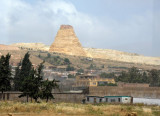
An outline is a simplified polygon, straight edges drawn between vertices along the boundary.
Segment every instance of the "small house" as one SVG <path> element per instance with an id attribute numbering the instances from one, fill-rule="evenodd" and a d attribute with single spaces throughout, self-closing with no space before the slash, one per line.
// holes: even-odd
<path id="1" fill-rule="evenodd" d="M 129 96 L 106 96 L 102 97 L 98 96 L 86 96 L 85 103 L 133 103 L 133 97 Z"/>

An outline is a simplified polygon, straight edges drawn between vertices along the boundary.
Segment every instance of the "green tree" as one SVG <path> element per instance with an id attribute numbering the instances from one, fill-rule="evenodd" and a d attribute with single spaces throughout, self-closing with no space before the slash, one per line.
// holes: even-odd
<path id="1" fill-rule="evenodd" d="M 38 98 L 39 98 L 41 93 L 41 89 L 43 77 L 43 72 L 42 71 L 44 67 L 43 63 L 45 62 L 42 62 L 38 67 L 38 69 L 34 72 L 33 83 L 33 90 L 32 88 L 30 97 L 32 97 L 37 103 Z"/>
<path id="2" fill-rule="evenodd" d="M 33 83 L 33 79 L 32 81 L 34 75 L 34 73 L 33 75 L 34 70 L 32 66 L 32 64 L 29 58 L 30 56 L 31 55 L 27 52 L 24 57 L 22 61 L 22 64 L 19 76 L 20 78 L 20 82 L 22 83 L 19 83 L 20 88 L 18 89 L 22 92 L 24 92 L 18 97 L 22 97 L 27 96 L 27 103 L 28 101 L 29 93 L 32 88 L 30 88 Z"/>
<path id="3" fill-rule="evenodd" d="M 0 59 L 0 91 L 2 92 L 2 96 L 3 96 L 3 92 L 6 91 L 10 90 L 11 88 L 11 83 L 10 83 L 12 79 L 11 74 L 11 69 L 9 63 L 11 55 L 9 54 L 8 54 L 5 56 L 2 55 Z"/>
<path id="4" fill-rule="evenodd" d="M 76 69 L 72 66 L 68 65 L 66 69 L 66 71 L 74 71 Z"/>
<path id="5" fill-rule="evenodd" d="M 153 69 L 149 72 L 150 80 L 151 78 L 150 86 L 160 86 L 160 71 L 156 70 L 157 69 Z"/>
<path id="6" fill-rule="evenodd" d="M 22 97 L 26 96 L 28 97 L 26 98 L 31 97 L 32 100 L 32 97 L 35 101 L 36 103 L 41 94 L 41 89 L 43 77 L 43 75 L 42 71 L 44 66 L 43 63 L 45 62 L 41 63 L 38 67 L 36 71 L 32 66 L 32 70 L 30 71 L 30 75 L 24 79 L 24 81 L 22 83 L 22 87 L 21 91 L 24 92 L 19 96 Z"/>
<path id="7" fill-rule="evenodd" d="M 20 71 L 21 61 L 16 68 L 15 72 L 14 81 L 13 79 L 14 83 L 14 89 L 15 91 L 19 91 L 20 89 L 21 80 L 20 79 Z"/>
<path id="8" fill-rule="evenodd" d="M 94 67 L 92 63 L 89 67 L 89 69 L 93 69 Z"/>
<path id="9" fill-rule="evenodd" d="M 29 76 L 25 78 L 24 79 L 22 82 L 20 90 L 22 93 L 19 97 L 23 97 L 27 96 L 27 103 L 28 101 L 28 97 L 31 97 L 32 99 L 33 93 L 34 92 L 32 92 L 35 86 L 34 83 L 34 77 L 35 71 L 32 67 L 32 69 Z"/>
<path id="10" fill-rule="evenodd" d="M 115 78 L 116 82 L 120 81 L 121 82 L 129 82 L 129 80 L 130 76 L 129 76 L 128 72 L 122 71 L 120 75 L 119 76 Z"/>
<path id="11" fill-rule="evenodd" d="M 140 71 L 135 67 L 133 67 L 129 69 L 128 72 L 124 72 L 124 71 L 120 74 L 121 75 L 117 77 L 116 80 L 117 81 L 125 82 L 130 83 L 141 83 L 148 82 L 148 81 L 147 82 L 145 78 L 148 76 L 145 74 L 144 75 L 140 73 Z M 148 80 L 148 78 L 146 79 Z"/>
<path id="12" fill-rule="evenodd" d="M 79 74 L 84 73 L 84 70 L 82 69 L 78 69 L 77 71 Z"/>
<path id="13" fill-rule="evenodd" d="M 32 64 L 29 58 L 30 56 L 31 55 L 27 52 L 24 57 L 22 61 L 22 64 L 20 72 L 20 79 L 22 83 L 25 78 L 30 76 L 30 73 L 32 69 Z"/>
<path id="14" fill-rule="evenodd" d="M 64 61 L 65 64 L 70 64 L 70 60 L 67 58 L 65 58 Z"/>
<path id="15" fill-rule="evenodd" d="M 54 99 L 54 96 L 52 94 L 52 90 L 59 87 L 58 86 L 58 85 L 55 80 L 51 81 L 45 80 L 44 82 L 43 80 L 42 87 L 42 94 L 41 98 L 43 99 L 47 99 L 46 100 L 47 103 L 49 99 Z"/>
<path id="16" fill-rule="evenodd" d="M 150 78 L 145 71 L 144 73 L 143 71 L 142 78 L 142 83 L 150 83 L 151 79 Z"/>
<path id="17" fill-rule="evenodd" d="M 129 69 L 129 75 L 130 79 L 129 77 L 129 83 L 132 83 L 141 82 L 141 77 L 139 76 L 141 76 L 138 69 L 135 67 L 133 67 Z"/>

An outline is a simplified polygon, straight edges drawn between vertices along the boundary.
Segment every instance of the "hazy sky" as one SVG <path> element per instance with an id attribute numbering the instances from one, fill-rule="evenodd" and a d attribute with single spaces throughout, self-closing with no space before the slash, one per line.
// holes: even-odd
<path id="1" fill-rule="evenodd" d="M 113 49 L 141 54 L 149 56 L 160 56 L 160 0 L 0 0 L 0 44 L 8 44 L 24 42 L 31 43 L 31 42 L 44 43 L 48 45 L 51 45 L 61 24 L 69 24 L 73 26 L 77 36 L 84 47 L 103 48 L 109 49 Z"/>

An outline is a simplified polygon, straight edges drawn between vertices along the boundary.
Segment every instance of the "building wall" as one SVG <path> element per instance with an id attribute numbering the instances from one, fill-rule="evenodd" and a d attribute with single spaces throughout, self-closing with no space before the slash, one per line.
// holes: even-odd
<path id="1" fill-rule="evenodd" d="M 69 102 L 80 103 L 83 101 L 81 100 L 85 98 L 85 94 L 81 93 L 53 93 L 53 95 L 55 99 L 51 101 L 60 102 Z M 25 102 L 27 101 L 27 97 L 23 97 L 21 98 L 17 97 L 22 93 L 20 92 L 5 92 L 4 95 L 4 100 L 15 101 Z M 3 100 L 2 94 L 0 92 L 0 100 Z M 31 101 L 30 97 L 29 100 L 30 101 Z"/>
<path id="2" fill-rule="evenodd" d="M 156 98 L 160 99 L 160 87 L 116 87 L 118 86 L 113 87 L 107 86 L 99 86 L 97 87 L 89 87 L 89 95 L 92 96 L 130 96 L 138 98 Z"/>
<path id="3" fill-rule="evenodd" d="M 131 99 L 133 98 L 129 97 L 122 97 L 122 103 L 131 103 L 132 100 Z"/>
<path id="4" fill-rule="evenodd" d="M 122 97 L 120 97 L 118 99 L 118 97 L 109 97 L 108 99 L 107 97 L 108 101 L 106 102 L 111 103 L 117 102 L 115 103 L 122 102 Z M 106 101 L 106 97 L 104 99 L 105 103 Z M 119 100 L 119 99 L 120 98 L 120 101 Z M 115 101 L 113 101 L 113 100 L 114 100 Z"/>
<path id="5" fill-rule="evenodd" d="M 135 83 L 129 83 L 119 82 L 116 84 L 120 87 L 149 87 L 149 84 L 145 84 Z"/>

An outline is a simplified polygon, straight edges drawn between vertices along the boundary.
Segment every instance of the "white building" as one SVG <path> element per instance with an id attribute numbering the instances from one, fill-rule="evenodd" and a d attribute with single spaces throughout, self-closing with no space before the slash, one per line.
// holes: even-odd
<path id="1" fill-rule="evenodd" d="M 87 96 L 86 99 L 86 103 L 133 103 L 133 97 L 129 96 L 106 96 L 102 97 L 98 96 Z"/>

